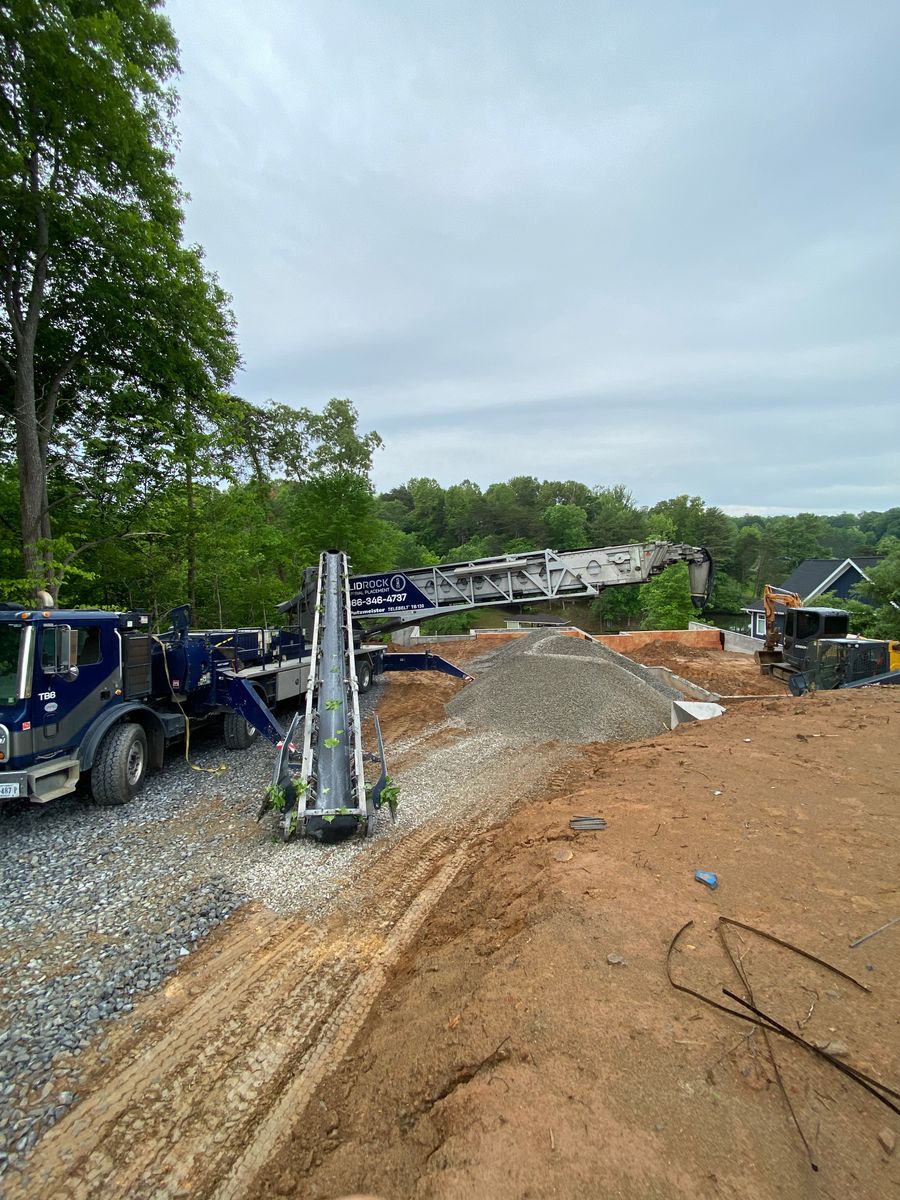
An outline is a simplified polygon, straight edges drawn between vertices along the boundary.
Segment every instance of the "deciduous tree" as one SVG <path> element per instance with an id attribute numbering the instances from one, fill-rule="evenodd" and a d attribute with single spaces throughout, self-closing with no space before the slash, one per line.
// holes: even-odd
<path id="1" fill-rule="evenodd" d="M 97 417 L 122 388 L 163 427 L 186 396 L 197 404 L 228 381 L 238 359 L 226 295 L 204 269 L 199 249 L 182 246 L 182 194 L 171 171 L 178 45 L 159 0 L 10 0 L 0 8 L 0 283 L 4 303 L 0 315 L 0 406 L 15 422 L 25 576 L 33 583 L 53 584 L 52 520 L 48 481 L 58 430 L 88 413 Z"/>

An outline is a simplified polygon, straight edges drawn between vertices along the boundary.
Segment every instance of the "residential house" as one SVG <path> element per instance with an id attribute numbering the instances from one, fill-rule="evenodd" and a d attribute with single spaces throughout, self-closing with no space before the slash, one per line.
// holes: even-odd
<path id="1" fill-rule="evenodd" d="M 850 592 L 859 582 L 870 579 L 867 572 L 884 560 L 882 556 L 858 556 L 854 558 L 836 559 L 809 559 L 799 564 L 786 580 L 778 585 L 782 590 L 797 593 L 807 605 L 816 597 L 825 593 L 835 594 L 844 599 L 855 598 Z M 742 609 L 750 616 L 750 635 L 760 639 L 765 639 L 765 620 L 763 603 L 761 598 Z M 783 608 L 778 606 L 776 620 L 780 629 L 783 624 Z"/>

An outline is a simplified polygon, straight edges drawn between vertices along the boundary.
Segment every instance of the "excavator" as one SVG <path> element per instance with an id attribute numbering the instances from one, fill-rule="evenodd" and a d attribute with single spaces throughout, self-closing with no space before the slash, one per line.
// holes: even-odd
<path id="1" fill-rule="evenodd" d="M 766 633 L 763 649 L 754 655 L 763 673 L 787 682 L 792 694 L 799 695 L 812 690 L 830 690 L 874 684 L 900 685 L 900 642 L 882 641 L 849 635 L 849 614 L 846 610 L 823 607 L 806 607 L 800 595 L 766 584 L 763 593 Z M 776 618 L 778 604 L 784 607 L 784 627 L 780 632 Z"/>

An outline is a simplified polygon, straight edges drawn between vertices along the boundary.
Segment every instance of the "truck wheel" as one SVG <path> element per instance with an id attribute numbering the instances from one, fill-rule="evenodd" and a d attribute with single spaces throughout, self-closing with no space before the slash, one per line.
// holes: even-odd
<path id="1" fill-rule="evenodd" d="M 93 764 L 91 776 L 91 789 L 95 802 L 100 806 L 120 806 L 131 800 L 142 787 L 147 768 L 148 748 L 146 734 L 139 724 L 125 723 L 114 726 L 103 738 Z"/>
<path id="2" fill-rule="evenodd" d="M 358 689 L 360 694 L 364 694 L 370 689 L 372 682 L 372 669 L 370 663 L 362 661 L 357 666 L 357 675 Z"/>
<path id="3" fill-rule="evenodd" d="M 259 731 L 236 712 L 228 712 L 224 719 L 224 739 L 226 748 L 230 750 L 246 750 L 256 739 Z"/>

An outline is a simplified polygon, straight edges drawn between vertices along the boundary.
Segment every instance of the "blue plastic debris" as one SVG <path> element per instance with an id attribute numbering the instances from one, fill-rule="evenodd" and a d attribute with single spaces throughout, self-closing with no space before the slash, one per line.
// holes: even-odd
<path id="1" fill-rule="evenodd" d="M 718 884 L 718 879 L 716 873 L 700 870 L 696 870 L 694 876 L 696 880 L 706 885 L 711 889 L 715 889 Z"/>

